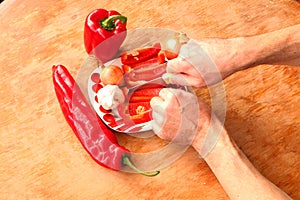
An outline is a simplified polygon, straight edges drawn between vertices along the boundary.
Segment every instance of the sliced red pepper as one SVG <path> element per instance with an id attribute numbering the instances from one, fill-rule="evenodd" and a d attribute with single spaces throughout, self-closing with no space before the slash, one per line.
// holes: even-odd
<path id="1" fill-rule="evenodd" d="M 148 67 L 141 68 L 132 71 L 131 80 L 135 81 L 140 80 L 144 80 L 149 81 L 162 76 L 162 75 L 166 73 L 166 63 L 164 63 L 164 64 L 148 66 Z"/>
<path id="2" fill-rule="evenodd" d="M 122 67 L 124 74 L 128 73 L 133 69 L 128 65 L 122 65 Z"/>
<path id="3" fill-rule="evenodd" d="M 178 57 L 178 54 L 174 52 L 166 50 L 160 50 L 162 51 L 158 54 L 163 54 L 165 57 L 166 58 L 169 60 L 173 59 Z"/>
<path id="4" fill-rule="evenodd" d="M 131 116 L 137 115 L 138 113 L 137 109 L 139 108 L 137 107 L 141 107 L 139 106 L 143 107 L 144 111 L 146 112 L 150 110 L 151 110 L 150 102 L 146 101 L 148 102 L 141 102 L 133 103 L 129 103 L 128 107 L 128 111 Z"/>
<path id="5" fill-rule="evenodd" d="M 104 87 L 100 84 L 98 83 L 97 83 L 92 86 L 92 90 L 96 93 L 102 88 Z"/>
<path id="6" fill-rule="evenodd" d="M 109 113 L 113 111 L 111 110 L 107 110 L 102 107 L 104 106 L 100 106 L 99 109 L 102 113 Z"/>
<path id="7" fill-rule="evenodd" d="M 131 96 L 130 101 L 129 99 L 130 103 L 141 102 L 147 101 L 150 102 L 150 100 L 154 97 L 152 96 L 145 96 L 147 95 L 143 96 L 137 95 L 139 96 L 132 95 L 134 96 Z"/>
<path id="8" fill-rule="evenodd" d="M 126 52 L 121 55 L 121 60 L 122 64 L 130 66 L 152 58 L 157 57 L 161 49 L 161 47 L 160 43 L 156 43 L 153 47 L 150 47 L 138 49 L 133 50 L 129 52 Z"/>
<path id="9" fill-rule="evenodd" d="M 91 76 L 91 80 L 95 83 L 100 83 L 101 82 L 100 78 L 100 74 L 98 73 L 93 73 Z"/>
<path id="10" fill-rule="evenodd" d="M 135 124 L 145 123 L 146 122 L 150 121 L 152 117 L 151 116 L 152 113 L 151 110 L 150 102 L 148 100 L 147 102 L 129 103 L 128 110 L 130 117 Z"/>
<path id="11" fill-rule="evenodd" d="M 108 126 L 112 127 L 116 126 L 116 122 L 114 116 L 111 114 L 108 113 L 103 116 L 104 121 L 105 121 L 110 125 Z"/>
<path id="12" fill-rule="evenodd" d="M 166 57 L 165 53 L 161 50 L 158 54 L 158 57 L 159 63 L 163 63 L 166 62 Z"/>
<path id="13" fill-rule="evenodd" d="M 118 107 L 118 111 L 120 115 L 123 119 L 126 126 L 127 127 L 133 126 L 134 124 L 138 124 L 147 122 L 151 120 L 152 119 L 151 115 L 152 115 L 151 109 L 150 102 L 140 102 L 136 103 L 130 103 L 127 105 L 122 105 Z"/>
<path id="14" fill-rule="evenodd" d="M 147 60 L 141 61 L 143 62 L 138 62 L 130 65 L 131 68 L 135 68 L 139 67 L 148 66 L 152 64 L 160 64 L 165 63 L 165 56 L 163 54 L 159 54 L 155 57 L 151 58 Z"/>
<path id="15" fill-rule="evenodd" d="M 136 63 L 129 66 L 130 65 L 123 64 L 122 67 L 124 73 L 128 73 L 134 69 L 137 68 L 142 68 L 156 64 L 157 65 L 165 63 L 165 58 L 164 54 L 159 54 L 158 56 L 145 61 Z"/>
<path id="16" fill-rule="evenodd" d="M 145 66 L 134 68 L 129 70 L 129 72 L 124 74 L 124 79 L 127 85 L 131 87 L 131 86 L 135 86 L 143 83 L 140 81 L 149 81 L 162 76 L 162 75 L 166 73 L 166 63 L 162 63 L 164 64 L 152 65 Z"/>
<path id="17" fill-rule="evenodd" d="M 130 98 L 129 102 L 139 102 L 150 101 L 155 96 L 159 96 L 159 93 L 163 87 L 162 85 L 161 87 L 151 88 L 142 89 L 134 91 Z"/>
<path id="18" fill-rule="evenodd" d="M 151 121 L 151 114 L 148 113 L 144 115 L 139 115 L 131 116 L 131 120 L 136 124 L 140 124 L 145 123 Z"/>

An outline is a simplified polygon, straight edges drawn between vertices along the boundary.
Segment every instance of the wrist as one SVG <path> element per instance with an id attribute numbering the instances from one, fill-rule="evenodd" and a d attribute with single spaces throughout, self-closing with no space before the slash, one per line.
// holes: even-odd
<path id="1" fill-rule="evenodd" d="M 253 48 L 254 41 L 252 41 L 252 38 L 248 37 L 237 37 L 239 38 L 235 38 L 229 39 L 230 43 L 232 55 L 229 59 L 230 59 L 230 63 L 225 71 L 230 74 L 246 69 L 250 67 L 254 64 L 259 53 L 257 53 L 258 48 Z"/>
<path id="2" fill-rule="evenodd" d="M 203 148 L 203 146 L 204 140 L 208 132 L 210 124 L 210 118 L 205 116 L 206 117 L 201 117 L 201 119 L 199 119 L 199 123 L 197 133 L 192 143 L 192 147 L 201 155 L 201 151 Z"/>
<path id="3" fill-rule="evenodd" d="M 215 147 L 221 145 L 223 145 L 224 139 L 226 139 L 227 133 L 223 125 L 213 113 L 204 112 L 202 108 L 201 115 L 201 117 L 199 121 L 198 130 L 196 135 L 193 141 L 192 146 L 199 154 L 202 158 L 204 158 L 210 154 L 215 151 Z"/>
<path id="4" fill-rule="evenodd" d="M 223 78 L 225 78 L 232 74 L 236 72 L 244 69 L 248 67 L 250 63 L 255 62 L 255 57 L 251 51 L 249 55 L 249 50 L 251 50 L 251 45 L 246 37 L 240 37 L 236 38 L 224 39 L 214 38 L 210 38 L 200 41 L 201 46 L 204 48 L 215 63 L 219 70 Z"/>
<path id="5" fill-rule="evenodd" d="M 233 142 L 225 129 L 223 129 L 217 142 L 214 148 L 204 159 L 210 167 L 210 168 L 214 169 L 216 165 L 217 166 L 220 166 L 225 163 L 232 159 L 239 157 L 239 151 L 237 147 L 234 142 Z"/>

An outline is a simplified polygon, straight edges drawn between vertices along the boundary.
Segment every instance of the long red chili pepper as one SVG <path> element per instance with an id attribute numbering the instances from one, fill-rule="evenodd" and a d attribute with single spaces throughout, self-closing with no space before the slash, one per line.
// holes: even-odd
<path id="1" fill-rule="evenodd" d="M 103 123 L 98 117 L 88 103 L 85 97 L 73 78 L 66 68 L 62 65 L 54 65 L 52 69 L 53 73 L 53 81 L 56 94 L 66 120 L 74 132 L 85 149 L 97 163 L 105 167 L 115 170 L 121 170 L 124 166 L 128 166 L 139 173 L 148 176 L 153 176 L 158 175 L 159 171 L 152 173 L 146 173 L 138 169 L 131 163 L 129 150 L 119 145 L 115 136 Z"/>

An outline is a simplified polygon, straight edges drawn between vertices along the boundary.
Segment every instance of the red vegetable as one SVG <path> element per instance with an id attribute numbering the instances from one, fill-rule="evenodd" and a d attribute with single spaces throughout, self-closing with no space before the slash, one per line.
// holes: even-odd
<path id="1" fill-rule="evenodd" d="M 143 172 L 138 169 L 131 163 L 129 150 L 119 145 L 115 136 L 98 117 L 88 103 L 76 82 L 65 67 L 61 65 L 56 65 L 52 67 L 53 73 L 53 80 L 55 92 L 66 120 L 74 132 L 85 149 L 97 163 L 105 167 L 115 170 L 120 170 L 126 165 L 140 173 L 147 176 L 153 176 L 158 175 L 159 171 L 150 174 Z"/>
<path id="2" fill-rule="evenodd" d="M 150 47 L 138 49 L 133 50 L 128 52 L 124 52 L 121 56 L 121 60 L 122 64 L 132 66 L 130 67 L 134 67 L 135 64 L 140 63 L 143 61 L 148 60 L 152 58 L 157 57 L 161 49 L 161 47 L 160 43 L 156 43 L 153 47 Z"/>
<path id="3" fill-rule="evenodd" d="M 86 51 L 89 54 L 94 53 L 98 59 L 104 62 L 111 60 L 115 56 L 121 45 L 126 37 L 126 27 L 127 17 L 123 16 L 118 12 L 113 10 L 108 11 L 104 9 L 96 9 L 89 14 L 86 18 L 84 29 L 84 43 Z"/>
<path id="4" fill-rule="evenodd" d="M 152 118 L 152 110 L 150 105 L 150 101 L 154 96 L 158 96 L 161 89 L 165 87 L 164 85 L 156 84 L 145 84 L 136 90 L 127 94 L 126 93 L 127 102 L 118 107 L 118 111 L 120 115 L 125 121 L 128 125 L 129 124 L 133 122 L 134 124 L 138 124 L 150 121 Z"/>
<path id="5" fill-rule="evenodd" d="M 128 126 L 133 126 L 134 124 L 138 124 L 147 122 L 151 120 L 151 111 L 150 102 L 142 102 L 134 103 L 130 102 L 126 105 L 124 105 L 118 106 L 118 112 L 124 121 Z"/>
<path id="6" fill-rule="evenodd" d="M 122 67 L 124 74 L 124 80 L 129 87 L 138 85 L 143 83 L 140 81 L 149 81 L 156 78 L 161 77 L 166 71 L 166 64 L 165 55 L 161 48 L 160 43 L 156 43 L 151 47 L 136 49 L 132 51 L 123 53 L 121 56 Z"/>
<path id="7" fill-rule="evenodd" d="M 159 91 L 164 87 L 160 85 L 155 85 L 155 86 L 148 88 L 143 89 L 139 89 L 133 92 L 130 97 L 129 102 L 143 102 L 150 101 L 155 96 L 159 96 Z"/>
<path id="8" fill-rule="evenodd" d="M 178 54 L 174 52 L 166 50 L 161 50 L 160 54 L 164 55 L 166 59 L 167 58 L 169 60 L 173 59 L 178 57 Z"/>
<path id="9" fill-rule="evenodd" d="M 138 68 L 134 68 L 134 70 L 132 70 L 127 74 L 125 74 L 125 80 L 135 81 L 146 80 L 144 81 L 149 81 L 162 76 L 162 75 L 166 73 L 166 63 L 162 64 L 156 64 L 145 66 L 140 67 Z"/>
<path id="10" fill-rule="evenodd" d="M 145 102 L 129 103 L 128 107 L 128 111 L 130 115 L 131 120 L 136 124 L 138 124 L 150 121 L 152 118 L 150 102 L 148 101 Z"/>

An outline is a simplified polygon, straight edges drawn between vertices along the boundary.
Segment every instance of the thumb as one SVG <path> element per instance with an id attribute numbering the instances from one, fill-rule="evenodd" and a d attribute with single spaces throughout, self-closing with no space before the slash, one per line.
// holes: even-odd
<path id="1" fill-rule="evenodd" d="M 186 75 L 179 73 L 164 73 L 162 77 L 164 81 L 168 84 L 175 84 L 182 85 L 186 85 L 188 84 L 186 80 L 187 75 Z"/>
<path id="2" fill-rule="evenodd" d="M 167 74 L 163 74 L 162 79 L 168 84 L 172 84 L 186 86 L 202 87 L 206 85 L 206 84 L 203 80 L 192 76 L 187 74 L 179 73 L 175 74 L 171 73 L 165 73 Z"/>

